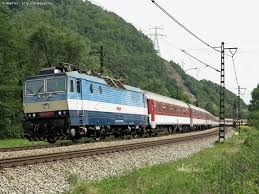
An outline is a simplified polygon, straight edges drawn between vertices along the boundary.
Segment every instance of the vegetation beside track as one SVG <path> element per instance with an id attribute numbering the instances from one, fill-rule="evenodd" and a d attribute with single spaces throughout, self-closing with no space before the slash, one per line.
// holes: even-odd
<path id="1" fill-rule="evenodd" d="M 5 139 L 1 140 L 0 138 L 0 148 L 7 148 L 20 147 L 42 145 L 51 145 L 50 143 L 43 141 L 30 141 L 26 139 Z M 72 144 L 74 143 L 70 140 L 59 140 L 53 144 L 55 144 L 56 145 L 63 144 L 67 145 Z M 75 143 L 88 143 L 93 142 L 95 141 L 91 138 L 90 138 L 85 137 Z M 109 141 L 108 139 L 107 141 Z"/>
<path id="2" fill-rule="evenodd" d="M 259 167 L 258 163 L 259 153 L 259 130 L 249 127 L 242 127 L 241 133 L 237 136 L 235 136 L 228 140 L 223 144 L 216 143 L 215 147 L 207 149 L 188 158 L 169 163 L 152 166 L 141 169 L 137 169 L 123 176 L 107 178 L 96 182 L 90 182 L 79 180 L 74 175 L 69 179 L 74 187 L 73 190 L 67 193 L 259 193 Z"/>
<path id="3" fill-rule="evenodd" d="M 3 139 L 5 140 L 0 140 L 0 148 L 18 147 L 23 146 L 27 146 L 40 145 L 47 144 L 46 142 L 38 141 L 30 141 L 26 139 Z"/>

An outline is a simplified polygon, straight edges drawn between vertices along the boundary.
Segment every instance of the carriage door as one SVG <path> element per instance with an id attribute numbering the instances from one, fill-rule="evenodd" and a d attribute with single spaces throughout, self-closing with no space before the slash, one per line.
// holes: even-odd
<path id="1" fill-rule="evenodd" d="M 189 115 L 188 115 L 190 119 L 190 127 L 193 127 L 193 110 L 189 104 L 187 104 L 189 108 L 188 107 L 189 113 L 188 111 Z"/>
<path id="2" fill-rule="evenodd" d="M 84 114 L 83 107 L 82 91 L 82 81 L 78 79 L 76 81 L 76 91 L 77 107 L 79 117 L 83 117 Z M 81 122 L 84 122 L 82 121 L 81 120 L 80 118 L 80 121 Z"/>

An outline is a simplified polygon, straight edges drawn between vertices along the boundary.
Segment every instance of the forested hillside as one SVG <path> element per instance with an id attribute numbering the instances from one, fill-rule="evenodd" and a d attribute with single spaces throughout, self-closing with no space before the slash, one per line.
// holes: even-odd
<path id="1" fill-rule="evenodd" d="M 22 105 L 20 96 L 22 89 L 22 83 L 25 76 L 37 73 L 42 67 L 53 66 L 60 62 L 65 62 L 79 65 L 82 68 L 98 70 L 99 66 L 99 58 L 97 56 L 88 54 L 93 51 L 97 51 L 102 44 L 105 50 L 105 74 L 115 77 L 123 79 L 125 83 L 158 93 L 183 100 L 189 101 L 189 97 L 182 89 L 182 87 L 177 88 L 176 80 L 169 75 L 163 60 L 155 53 L 152 42 L 147 36 L 140 32 L 132 25 L 126 22 L 114 13 L 108 12 L 86 1 L 78 0 L 57 0 L 54 5 L 46 5 L 42 6 L 32 5 L 23 5 L 19 3 L 18 5 L 0 5 L 0 120 L 0 138 L 13 137 L 18 137 L 22 135 L 21 131 Z M 172 63 L 172 65 L 182 77 L 185 85 L 198 100 L 201 107 L 208 108 L 212 113 L 217 114 L 218 96 L 215 94 L 218 89 L 217 85 L 207 81 L 198 81 L 191 77 L 186 75 L 176 64 Z M 232 102 L 235 94 L 228 93 L 227 96 L 228 117 L 232 112 Z"/>

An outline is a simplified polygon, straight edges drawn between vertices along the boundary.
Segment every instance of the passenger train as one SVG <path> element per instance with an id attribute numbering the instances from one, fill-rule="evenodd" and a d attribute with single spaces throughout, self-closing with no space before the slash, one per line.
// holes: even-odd
<path id="1" fill-rule="evenodd" d="M 83 72 L 71 65 L 62 64 L 57 67 L 42 69 L 38 75 L 34 76 L 30 76 L 25 79 L 23 93 L 23 103 L 25 118 L 23 124 L 25 135 L 29 140 L 47 141 L 53 143 L 60 139 L 69 139 L 76 141 L 82 137 L 92 137 L 98 140 L 112 134 L 116 137 L 127 135 L 140 136 L 147 134 L 152 135 L 164 130 L 169 132 L 186 131 L 211 128 L 219 125 L 218 118 L 202 108 L 197 107 L 188 103 L 126 85 L 119 81 L 103 75 L 97 74 L 92 74 L 88 72 Z M 231 124 L 231 120 L 226 123 Z"/>

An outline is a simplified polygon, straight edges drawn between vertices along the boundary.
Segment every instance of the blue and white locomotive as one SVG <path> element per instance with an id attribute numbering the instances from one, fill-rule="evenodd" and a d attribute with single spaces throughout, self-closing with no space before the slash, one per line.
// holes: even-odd
<path id="1" fill-rule="evenodd" d="M 68 138 L 73 140 L 77 140 L 83 136 L 92 137 L 99 139 L 107 135 L 112 134 L 116 137 L 127 134 L 141 134 L 148 123 L 148 115 L 146 99 L 144 94 L 140 89 L 125 85 L 120 82 L 105 76 L 94 76 L 80 73 L 75 69 L 61 65 L 56 68 L 46 68 L 40 71 L 39 75 L 27 77 L 24 84 L 23 101 L 24 111 L 26 118 L 23 124 L 25 131 L 25 136 L 31 140 L 46 140 L 50 142 L 54 142 L 59 139 L 64 139 Z"/>

